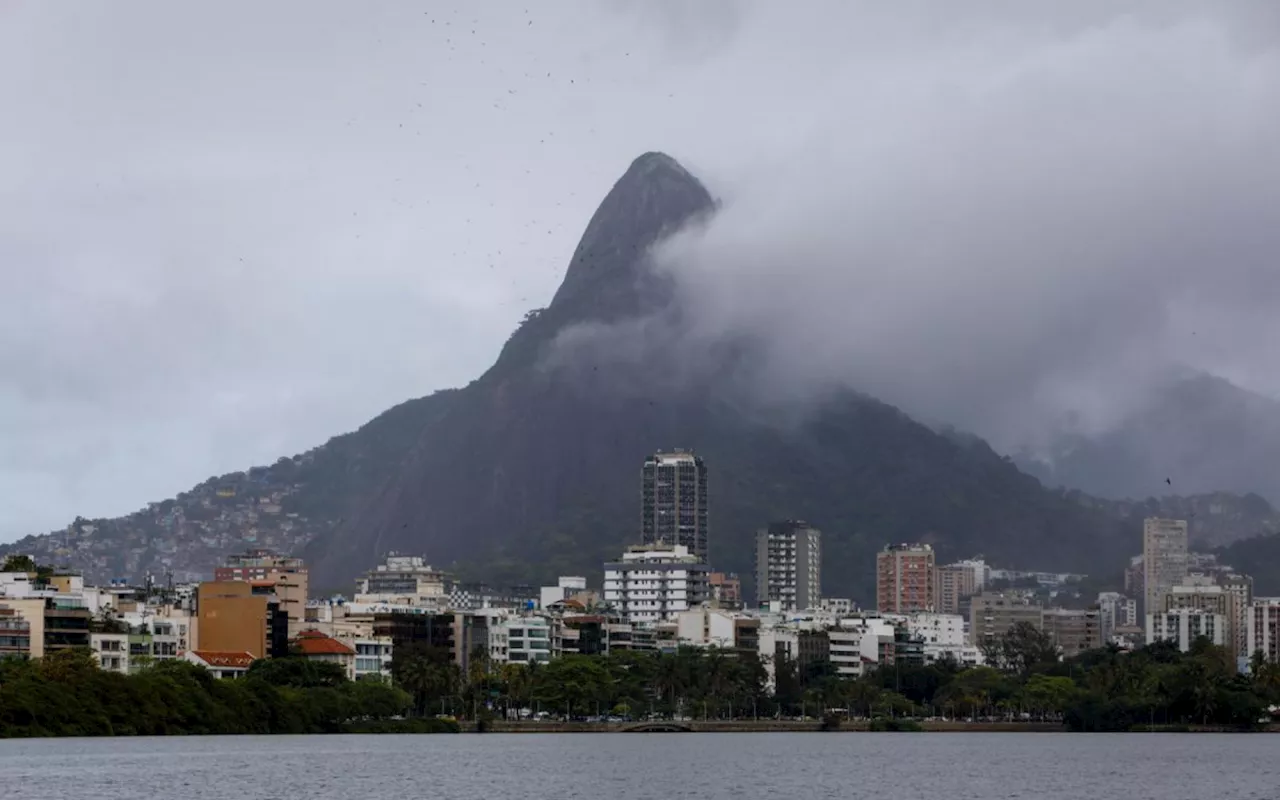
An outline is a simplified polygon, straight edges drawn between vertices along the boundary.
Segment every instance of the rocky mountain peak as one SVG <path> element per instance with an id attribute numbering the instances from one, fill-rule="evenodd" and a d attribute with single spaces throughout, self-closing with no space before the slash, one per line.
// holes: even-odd
<path id="1" fill-rule="evenodd" d="M 703 184 L 673 158 L 661 152 L 648 152 L 635 159 L 606 196 L 591 219 L 570 262 L 565 278 L 552 302 L 552 309 L 598 292 L 602 286 L 631 289 L 644 282 L 643 263 L 651 246 L 697 217 L 711 211 L 716 204 Z"/>

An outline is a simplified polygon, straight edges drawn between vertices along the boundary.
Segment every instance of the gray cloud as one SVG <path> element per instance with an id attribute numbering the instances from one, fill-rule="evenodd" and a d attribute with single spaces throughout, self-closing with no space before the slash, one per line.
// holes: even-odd
<path id="1" fill-rule="evenodd" d="M 1087 425 L 1105 426 L 1135 388 L 1134 371 L 1187 362 L 1275 393 L 1272 352 L 1277 164 L 1277 13 L 1271 3 L 994 4 L 760 3 L 628 3 L 360 5 L 332 2 L 253 4 L 8 4 L 0 14 L 0 175 L 0 540 L 58 526 L 76 515 L 121 514 L 207 477 L 309 448 L 408 397 L 463 383 L 485 368 L 526 309 L 546 304 L 595 205 L 632 157 L 655 147 L 676 155 L 726 199 L 725 211 L 705 234 L 676 241 L 662 254 L 712 335 L 762 331 L 797 384 L 841 378 L 923 414 L 1008 440 L 1079 408 Z"/>
<path id="2" fill-rule="evenodd" d="M 712 224 L 667 243 L 657 258 L 674 274 L 704 336 L 721 332 L 762 334 L 771 354 L 769 386 L 796 388 L 842 380 L 929 419 L 970 427 L 1005 448 L 1038 443 L 1065 429 L 1090 434 L 1106 431 L 1139 406 L 1169 368 L 1192 367 L 1226 375 L 1262 392 L 1275 393 L 1277 320 L 1280 184 L 1280 55 L 1275 14 L 1259 5 L 1251 17 L 1238 5 L 1226 10 L 1148 6 L 1126 14 L 1076 8 L 1057 21 L 1021 14 L 970 19 L 946 33 L 906 13 L 868 23 L 853 37 L 869 46 L 833 61 L 822 83 L 804 92 L 827 100 L 788 147 L 769 149 L 757 164 L 716 176 L 725 207 Z"/>

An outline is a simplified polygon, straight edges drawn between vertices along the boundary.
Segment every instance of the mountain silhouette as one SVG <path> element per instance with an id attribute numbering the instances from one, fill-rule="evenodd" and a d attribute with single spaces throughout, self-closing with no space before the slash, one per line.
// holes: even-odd
<path id="1" fill-rule="evenodd" d="M 888 542 L 921 541 L 934 545 L 941 560 L 983 554 L 994 563 L 1018 568 L 1111 573 L 1141 546 L 1135 507 L 1091 502 L 1079 493 L 1047 489 L 977 438 L 941 435 L 887 404 L 849 390 L 834 389 L 785 407 L 758 403 L 757 341 L 695 337 L 671 275 L 654 264 L 651 253 L 667 236 L 714 216 L 717 203 L 700 181 L 665 153 L 646 153 L 632 163 L 593 214 L 550 305 L 527 314 L 485 374 L 466 386 L 407 401 L 306 453 L 231 475 L 215 476 L 183 494 L 116 520 L 77 520 L 64 531 L 25 539 L 5 549 L 84 569 L 91 579 L 171 574 L 182 580 L 205 577 L 226 553 L 257 545 L 301 553 L 311 566 L 311 584 L 317 591 L 346 591 L 352 579 L 392 551 L 422 554 L 433 563 L 494 584 L 549 581 L 559 574 L 598 576 L 602 563 L 639 538 L 642 463 L 654 451 L 689 447 L 709 466 L 711 563 L 717 568 L 741 573 L 750 588 L 754 531 L 779 518 L 803 518 L 823 530 L 824 591 L 869 602 L 874 594 L 874 553 Z"/>
<path id="2" fill-rule="evenodd" d="M 460 563 L 465 571 L 494 580 L 549 579 L 557 573 L 594 573 L 625 544 L 636 541 L 640 514 L 640 467 L 647 453 L 675 447 L 693 448 L 708 462 L 711 478 L 711 562 L 719 568 L 750 572 L 752 532 L 776 518 L 805 518 L 824 530 L 826 586 L 830 592 L 869 596 L 874 552 L 890 540 L 929 541 L 946 557 L 984 553 L 1001 563 L 1043 569 L 1111 568 L 1139 545 L 1132 528 L 1044 488 L 980 441 L 960 442 L 939 435 L 888 405 L 849 391 L 832 390 L 800 410 L 781 414 L 753 407 L 735 376 L 752 363 L 750 342 L 687 343 L 679 304 L 668 277 L 653 266 L 648 253 L 662 238 L 715 212 L 714 199 L 694 176 L 665 154 L 648 153 L 634 161 L 593 215 L 550 306 L 529 316 L 511 337 L 493 366 L 470 386 L 403 404 L 351 436 L 379 440 L 387 428 L 404 437 L 404 451 L 383 484 L 361 501 L 344 523 L 312 542 L 307 552 L 318 578 L 338 583 L 389 550 L 422 552 L 438 563 Z"/>

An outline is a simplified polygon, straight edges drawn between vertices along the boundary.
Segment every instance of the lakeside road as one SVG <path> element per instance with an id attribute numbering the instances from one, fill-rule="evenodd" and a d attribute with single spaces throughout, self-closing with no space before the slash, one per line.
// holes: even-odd
<path id="1" fill-rule="evenodd" d="M 598 723 L 543 721 L 493 721 L 487 724 L 486 733 L 641 733 L 646 732 L 759 733 L 818 732 L 823 730 L 821 721 L 771 720 L 704 721 L 700 720 L 623 723 Z M 932 733 L 1067 733 L 1067 729 L 1059 723 L 1045 722 L 997 722 L 921 721 L 921 732 Z M 869 732 L 870 720 L 842 720 L 837 732 Z M 1179 728 L 1177 732 L 1200 733 L 1240 732 L 1234 729 L 1210 725 Z M 475 722 L 462 722 L 463 733 L 477 733 Z M 1264 733 L 1280 733 L 1280 725 L 1273 724 L 1257 730 Z M 1158 728 L 1158 732 L 1170 732 L 1171 728 Z"/>
<path id="2" fill-rule="evenodd" d="M 718 733 L 739 732 L 762 733 L 793 732 L 814 732 L 823 730 L 821 720 L 760 720 L 698 720 L 619 723 L 599 723 L 544 721 L 493 721 L 488 724 L 486 732 L 499 733 L 619 733 L 642 732 L 709 732 Z M 1066 730 L 1061 724 L 1039 722 L 979 723 L 934 721 L 920 723 L 923 730 L 930 732 L 957 732 L 966 731 L 995 732 L 1060 732 Z M 869 720 L 842 720 L 838 730 L 852 732 L 869 732 Z M 462 723 L 464 732 L 476 732 L 475 723 Z"/>

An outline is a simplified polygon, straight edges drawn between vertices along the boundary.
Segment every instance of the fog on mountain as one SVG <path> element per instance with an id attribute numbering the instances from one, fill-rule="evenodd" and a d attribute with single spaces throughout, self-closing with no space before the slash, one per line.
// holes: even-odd
<path id="1" fill-rule="evenodd" d="M 1280 185 L 1280 19 L 1267 4 L 1137 3 L 1123 11 L 1097 2 L 1037 8 L 978 3 L 964 9 L 832 3 L 823 25 L 797 24 L 794 9 L 771 3 L 720 6 L 694 14 L 646 3 L 622 14 L 649 39 L 646 66 L 667 92 L 650 97 L 629 64 L 612 85 L 631 87 L 625 117 L 654 141 L 619 134 L 583 157 L 617 159 L 620 177 L 588 221 L 577 247 L 554 262 L 558 290 L 501 312 L 521 321 L 486 371 L 481 362 L 451 388 L 406 401 L 321 446 L 262 467 L 217 477 L 127 517 L 76 521 L 67 532 L 22 540 L 15 547 L 60 552 L 91 539 L 95 569 L 138 575 L 162 562 L 146 543 L 171 534 L 176 519 L 267 488 L 288 494 L 275 512 L 306 520 L 289 543 L 304 551 L 321 585 L 338 586 L 389 550 L 415 551 L 494 581 L 529 581 L 595 570 L 635 535 L 639 459 L 661 446 L 693 447 L 711 465 L 716 566 L 747 571 L 749 533 L 768 519 L 802 517 L 823 529 L 831 592 L 859 596 L 870 584 L 871 553 L 889 540 L 927 541 L 946 559 L 981 552 L 1003 563 L 1097 572 L 1132 554 L 1141 515 L 1226 507 L 1232 528 L 1192 530 L 1214 544 L 1273 523 L 1280 494 L 1280 384 L 1276 361 Z M 184 270 L 157 314 L 167 336 L 147 328 L 139 364 L 115 363 L 115 337 L 84 337 L 80 350 L 11 393 L 24 403 L 58 387 L 81 395 L 124 374 L 215 396 L 220 421 L 256 417 L 239 406 L 258 380 L 285 386 L 311 335 L 333 335 L 350 364 L 372 363 L 381 343 L 412 352 L 424 340 L 416 327 L 382 340 L 359 337 L 389 321 L 446 312 L 455 328 L 493 304 L 491 272 L 442 289 L 429 310 L 394 280 L 396 270 L 336 272 L 339 256 L 287 245 L 304 272 Z M 386 221 L 380 253 L 400 248 L 399 234 L 443 212 L 431 169 L 403 177 L 438 203 Z M 516 195 L 525 228 L 560 172 L 535 185 L 481 187 L 465 164 L 465 184 L 486 196 Z M 219 386 L 222 365 L 275 343 L 251 379 Z M 181 337 L 187 317 L 207 318 L 221 333 L 198 357 Z M 409 269 L 459 258 L 406 239 Z M 523 279 L 532 247 L 517 234 L 502 244 Z M 276 401 L 290 408 L 337 394 L 327 382 Z M 502 163 L 511 185 L 538 160 L 522 151 Z M 561 135 L 573 133 L 570 113 L 580 99 L 549 104 Z M 153 264 L 138 283 L 160 298 L 168 270 Z M 396 140 L 407 163 L 429 151 L 432 166 L 450 157 Z M 214 555 L 194 536 L 187 554 L 194 571 Z M 49 314 L 54 331 L 101 311 Z M 122 342 L 134 315 L 120 312 L 107 329 Z M 387 374 L 432 371 L 407 357 Z M 39 363 L 41 336 L 16 325 Z M 363 302 L 370 318 L 331 327 Z M 302 375 L 330 374 L 316 354 Z M 364 386 L 361 375 L 335 374 L 335 383 Z M 255 347 L 223 346 L 240 333 Z M 503 84 L 502 103 L 524 95 Z"/>

